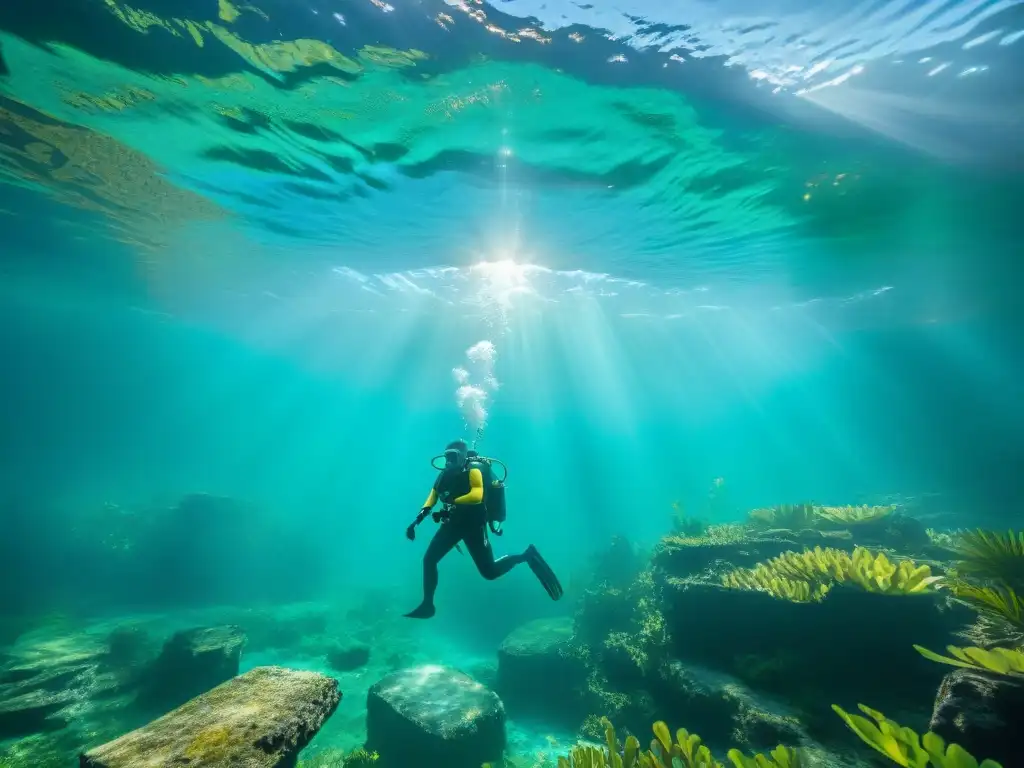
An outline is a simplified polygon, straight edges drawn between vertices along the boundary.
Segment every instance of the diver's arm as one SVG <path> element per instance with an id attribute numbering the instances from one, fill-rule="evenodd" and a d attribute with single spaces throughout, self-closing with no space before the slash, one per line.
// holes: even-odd
<path id="1" fill-rule="evenodd" d="M 473 505 L 482 503 L 484 492 L 483 480 L 481 471 L 477 468 L 472 468 L 469 472 L 470 489 L 469 492 L 452 500 L 452 503 L 459 505 Z"/>
<path id="2" fill-rule="evenodd" d="M 431 510 L 438 500 L 437 496 L 436 487 L 431 489 L 431 491 L 419 513 L 412 524 L 406 529 L 406 535 L 410 540 L 414 540 L 416 527 L 429 515 Z"/>

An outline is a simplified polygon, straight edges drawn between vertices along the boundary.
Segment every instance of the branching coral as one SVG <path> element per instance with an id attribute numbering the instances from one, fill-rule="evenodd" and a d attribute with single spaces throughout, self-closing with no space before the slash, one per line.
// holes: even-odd
<path id="1" fill-rule="evenodd" d="M 863 741 L 895 763 L 910 768 L 1002 768 L 999 763 L 987 759 L 980 762 L 956 744 L 951 744 L 947 747 L 943 739 L 934 733 L 928 732 L 922 737 L 912 730 L 884 717 L 884 715 L 861 704 L 859 708 L 872 719 L 848 713 L 835 704 L 832 708 Z"/>
<path id="2" fill-rule="evenodd" d="M 912 561 L 906 559 L 892 564 L 884 553 L 875 554 L 858 546 L 851 555 L 838 549 L 816 547 L 802 552 L 787 552 L 749 569 L 737 569 L 722 576 L 723 585 L 731 588 L 761 590 L 777 598 L 798 602 L 819 602 L 827 595 L 833 583 L 849 583 L 876 594 L 907 595 L 926 591 L 938 580 L 927 565 L 918 566 Z"/>
<path id="3" fill-rule="evenodd" d="M 974 647 L 966 648 L 960 648 L 953 646 L 947 646 L 950 657 L 943 656 L 915 644 L 914 648 L 926 658 L 933 661 L 959 667 L 987 671 L 1010 676 L 1024 677 L 1024 652 L 1005 648 L 995 648 L 988 650 Z"/>

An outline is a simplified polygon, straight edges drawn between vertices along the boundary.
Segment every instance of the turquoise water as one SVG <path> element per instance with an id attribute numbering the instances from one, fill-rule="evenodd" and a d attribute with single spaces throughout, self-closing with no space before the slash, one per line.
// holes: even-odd
<path id="1" fill-rule="evenodd" d="M 573 615 L 598 555 L 616 535 L 650 547 L 669 531 L 679 510 L 713 524 L 743 520 L 751 509 L 791 503 L 899 504 L 932 529 L 1019 525 L 1024 424 L 1019 306 L 1024 94 L 1021 59 L 1024 19 L 1020 2 L 722 3 L 407 2 L 201 2 L 49 0 L 0 8 L 0 486 L 3 613 L 19 624 L 60 613 L 77 628 L 155 614 L 163 633 L 196 622 L 194 611 L 314 602 L 337 618 L 348 601 L 382 600 L 395 624 L 372 643 L 411 648 L 407 661 L 485 667 L 508 632 L 532 619 Z M 430 460 L 458 436 L 508 464 L 509 519 L 497 555 L 535 544 L 562 578 L 567 598 L 552 604 L 525 567 L 488 583 L 456 552 L 442 562 L 437 616 L 425 626 L 398 620 L 418 602 L 428 520 L 412 544 L 403 535 L 435 479 Z M 245 507 L 218 532 L 186 583 L 131 569 L 174 554 L 166 512 L 191 492 L 233 498 Z M 368 667 L 338 676 L 346 698 L 315 743 L 351 750 L 363 741 L 366 692 L 390 667 L 376 654 Z M 578 735 L 555 725 L 513 723 L 511 752 L 530 755 L 571 745 Z M 321 648 L 291 649 L 243 653 L 242 671 L 267 663 L 328 672 Z M 280 544 L 270 565 L 221 544 L 232 536 Z M 338 617 L 327 636 L 356 631 Z"/>

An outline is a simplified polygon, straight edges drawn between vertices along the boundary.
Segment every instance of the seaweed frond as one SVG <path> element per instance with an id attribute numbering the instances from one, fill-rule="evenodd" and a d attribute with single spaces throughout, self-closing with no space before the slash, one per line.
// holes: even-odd
<path id="1" fill-rule="evenodd" d="M 874 522 L 878 521 L 891 515 L 896 509 L 895 505 L 876 506 L 860 505 L 836 506 L 827 506 L 817 507 L 813 510 L 818 516 L 831 522 L 846 525 L 856 525 Z"/>
<path id="2" fill-rule="evenodd" d="M 732 588 L 764 591 L 775 597 L 796 602 L 819 602 L 826 597 L 834 583 L 848 583 L 870 592 L 879 594 L 904 595 L 916 594 L 929 590 L 940 578 L 932 575 L 929 565 L 917 565 L 911 560 L 891 562 L 884 553 L 875 554 L 862 547 L 855 548 L 852 554 L 837 549 L 816 547 L 802 552 L 787 552 L 749 569 L 737 569 L 722 576 L 722 585 Z"/>
<path id="3" fill-rule="evenodd" d="M 785 504 L 771 507 L 752 510 L 748 515 L 748 524 L 757 527 L 763 527 L 782 528 L 790 530 L 797 530 L 813 528 L 816 521 L 815 507 L 811 504 L 803 504 L 791 505 Z"/>
<path id="4" fill-rule="evenodd" d="M 1024 628 L 1024 601 L 1012 587 L 1006 585 L 978 586 L 959 581 L 949 583 L 948 589 L 955 597 L 965 602 L 976 610 L 992 618 L 1007 622 L 1018 628 Z"/>
<path id="5" fill-rule="evenodd" d="M 980 529 L 958 533 L 952 547 L 958 558 L 957 569 L 959 574 L 985 579 L 1000 581 L 1013 588 L 1024 591 L 1024 531 L 1018 532 L 1011 529 L 1004 533 Z"/>
<path id="6" fill-rule="evenodd" d="M 923 656 L 932 661 L 968 669 L 982 670 L 1008 676 L 1024 677 L 1024 652 L 1006 648 L 994 648 L 990 650 L 975 647 L 961 648 L 947 645 L 948 658 L 915 644 L 913 647 Z"/>
<path id="7" fill-rule="evenodd" d="M 867 744 L 896 764 L 911 768 L 1003 768 L 999 763 L 986 759 L 979 762 L 965 750 L 955 744 L 946 745 L 943 739 L 932 731 L 921 736 L 910 728 L 902 727 L 879 712 L 859 703 L 860 710 L 872 719 L 848 713 L 836 704 L 831 707 L 842 718 L 849 728 Z"/>

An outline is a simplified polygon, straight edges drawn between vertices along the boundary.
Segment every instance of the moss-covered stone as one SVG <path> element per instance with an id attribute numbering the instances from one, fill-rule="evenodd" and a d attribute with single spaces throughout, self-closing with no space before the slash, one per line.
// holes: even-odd
<path id="1" fill-rule="evenodd" d="M 273 667 L 258 667 L 199 696 L 145 726 L 79 756 L 81 768 L 169 768 L 186 765 L 196 768 L 212 768 L 216 766 L 244 765 L 248 768 L 282 768 L 295 764 L 298 753 L 304 748 L 335 709 L 341 697 L 336 680 L 317 673 Z"/>
<path id="2" fill-rule="evenodd" d="M 448 768 L 477 768 L 486 762 L 500 762 L 506 742 L 504 706 L 496 694 L 460 671 L 437 665 L 424 665 L 398 671 L 383 678 L 369 690 L 367 702 L 367 749 L 378 753 L 380 768 L 405 768 L 412 765 L 441 766 Z"/>
<path id="3" fill-rule="evenodd" d="M 241 652 L 247 638 L 238 626 L 227 625 L 218 627 L 198 628 L 177 632 L 165 644 L 161 653 L 146 673 L 137 701 L 140 707 L 155 713 L 165 712 L 214 687 L 238 674 Z"/>
<path id="4" fill-rule="evenodd" d="M 573 633 L 573 620 L 568 617 L 531 621 L 515 630 L 506 637 L 498 652 L 498 672 L 496 689 L 513 715 L 529 715 L 555 717 L 574 726 L 586 714 L 583 692 L 586 686 L 587 671 L 582 660 L 571 652 Z M 537 690 L 545 690 L 545 696 L 537 696 Z"/>

